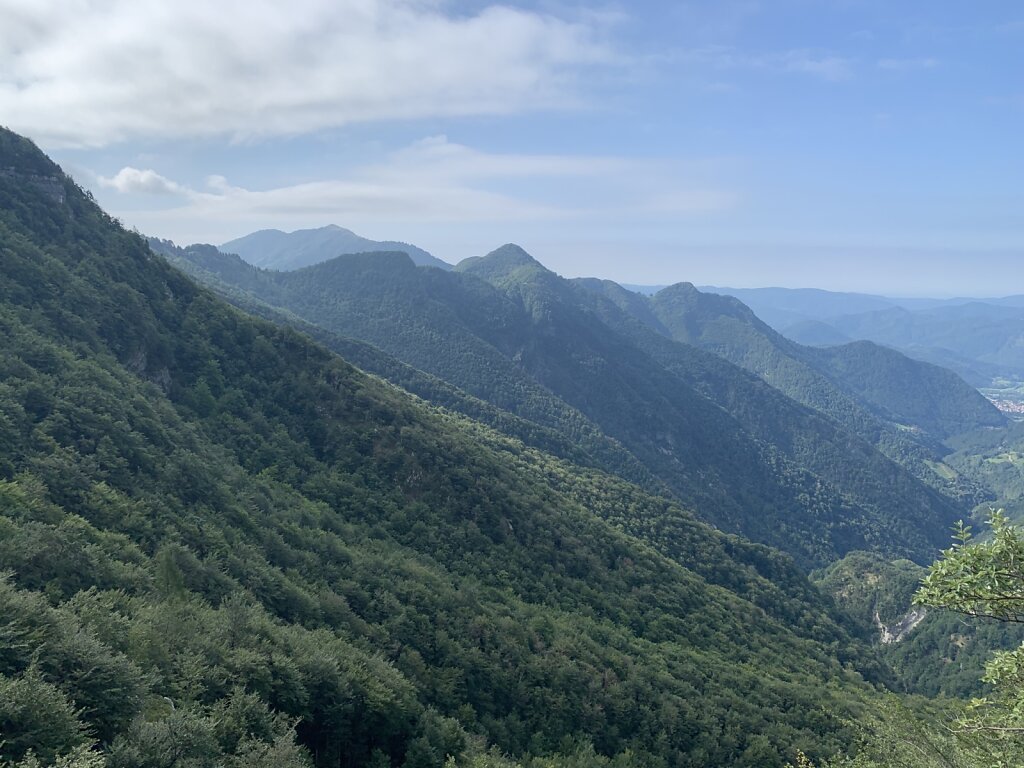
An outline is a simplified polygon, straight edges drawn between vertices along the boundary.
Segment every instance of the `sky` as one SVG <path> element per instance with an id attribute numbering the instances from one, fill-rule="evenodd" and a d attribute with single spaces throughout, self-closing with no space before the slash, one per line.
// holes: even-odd
<path id="1" fill-rule="evenodd" d="M 515 241 L 560 275 L 605 277 L 625 283 L 811 287 L 909 296 L 1002 295 L 1024 292 L 1024 5 L 1014 0 L 729 0 L 609 3 L 398 0 L 0 0 L 0 123 L 32 138 L 128 227 L 180 243 L 223 242 L 261 228 L 296 229 L 338 224 L 371 238 L 410 241 L 451 263 Z"/>

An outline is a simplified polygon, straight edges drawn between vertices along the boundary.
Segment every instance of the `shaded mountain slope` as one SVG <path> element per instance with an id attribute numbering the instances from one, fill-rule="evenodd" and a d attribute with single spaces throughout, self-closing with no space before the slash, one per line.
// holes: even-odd
<path id="1" fill-rule="evenodd" d="M 337 335 L 369 342 L 414 368 L 429 373 L 472 396 L 545 429 L 554 430 L 592 457 L 592 463 L 653 488 L 650 472 L 616 442 L 608 438 L 594 422 L 535 381 L 501 350 L 514 347 L 518 309 L 485 282 L 465 279 L 452 274 L 416 268 L 404 253 L 344 255 L 327 263 L 288 274 L 260 270 L 245 263 L 238 256 L 221 254 L 211 246 L 194 246 L 176 250 L 157 245 L 163 250 L 202 269 L 198 279 L 215 279 L 272 306 L 287 310 L 306 322 Z M 444 395 L 435 402 L 449 406 L 452 400 Z"/>
<path id="2" fill-rule="evenodd" d="M 756 488 L 743 502 L 763 510 L 761 520 L 743 519 L 743 525 L 756 526 L 758 522 L 795 535 L 791 520 L 778 518 L 769 510 L 785 488 L 813 481 L 817 496 L 795 523 L 810 528 L 808 521 L 819 515 L 817 535 L 824 531 L 841 547 L 872 529 L 872 517 L 918 541 L 925 530 L 942 537 L 944 533 L 930 526 L 957 513 L 949 501 L 920 483 L 868 445 L 837 428 L 836 424 L 780 395 L 778 391 L 718 357 L 672 341 L 646 327 L 589 287 L 563 280 L 520 253 L 518 260 L 505 250 L 481 260 L 463 262 L 457 269 L 479 270 L 521 300 L 542 327 L 536 337 L 564 339 L 569 346 L 558 359 L 569 360 L 591 357 L 607 367 L 597 372 L 580 371 L 564 377 L 555 391 L 577 387 L 576 397 L 591 397 L 603 391 L 618 401 L 636 395 L 627 407 L 613 400 L 597 407 L 607 414 L 625 414 L 625 422 L 607 429 L 649 462 L 660 467 L 667 482 L 696 465 L 712 479 L 708 466 L 726 468 L 719 478 L 732 494 Z M 682 466 L 670 467 L 644 443 L 644 435 L 667 436 Z M 890 513 L 894 492 L 901 498 L 898 515 Z M 758 538 L 772 535 L 761 529 L 740 529 Z M 728 529 L 736 521 L 711 518 Z M 545 331 L 543 325 L 562 325 L 560 332 Z M 637 432 L 626 437 L 621 431 L 633 426 Z M 659 406 L 645 413 L 645 404 L 654 402 Z M 778 533 L 771 543 L 785 547 Z M 687 385 L 691 394 L 686 399 L 680 381 Z M 758 463 L 767 469 L 763 476 L 754 468 Z M 802 528 L 801 536 L 812 537 L 817 534 Z M 752 457 L 752 448 L 762 451 L 759 460 Z M 848 508 L 833 506 L 839 497 Z M 876 538 L 870 546 L 887 546 Z"/>
<path id="3" fill-rule="evenodd" d="M 933 436 L 945 439 L 981 427 L 997 427 L 1006 425 L 1006 418 L 985 398 L 951 370 L 911 358 L 899 351 L 870 342 L 860 341 L 839 346 L 804 352 L 827 373 L 834 382 L 874 408 L 880 417 L 901 427 L 920 429 Z"/>

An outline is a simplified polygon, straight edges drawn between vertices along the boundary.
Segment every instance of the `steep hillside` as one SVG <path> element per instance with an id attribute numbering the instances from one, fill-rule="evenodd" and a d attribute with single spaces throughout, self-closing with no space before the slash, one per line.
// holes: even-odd
<path id="1" fill-rule="evenodd" d="M 870 692 L 854 669 L 873 669 L 829 605 L 784 556 L 707 529 L 674 504 L 602 474 L 580 470 L 459 417 L 440 413 L 356 369 L 300 334 L 239 313 L 152 254 L 142 239 L 120 228 L 24 139 L 0 132 L 0 236 L 0 569 L 13 574 L 0 584 L 0 720 L 5 727 L 0 759 L 20 760 L 30 749 L 46 760 L 94 741 L 118 767 L 175 764 L 249 766 L 439 766 L 449 754 L 468 764 L 488 743 L 521 758 L 562 753 L 623 755 L 618 764 L 782 766 L 798 747 L 820 757 L 853 737 L 845 719 Z"/>
<path id="2" fill-rule="evenodd" d="M 219 246 L 223 253 L 240 255 L 247 263 L 267 269 L 288 271 L 320 263 L 342 254 L 376 252 L 405 252 L 417 265 L 451 269 L 451 265 L 435 257 L 426 251 L 413 245 L 392 241 L 372 241 L 334 224 L 316 229 L 300 230 L 288 233 L 277 230 L 262 230 L 230 241 Z"/>
<path id="3" fill-rule="evenodd" d="M 236 256 L 222 254 L 207 245 L 175 250 L 164 245 L 159 250 L 202 270 L 194 274 L 238 301 L 237 288 L 266 304 L 280 308 L 329 333 L 371 343 L 417 370 L 428 372 L 471 396 L 546 430 L 554 430 L 588 454 L 594 464 L 653 488 L 650 472 L 616 441 L 608 438 L 594 422 L 535 381 L 495 346 L 509 343 L 502 336 L 514 331 L 516 308 L 486 283 L 414 267 L 406 254 L 352 254 L 290 274 L 255 269 Z M 427 398 L 446 407 L 452 404 L 450 396 Z M 386 364 L 373 369 L 391 379 Z M 393 381 L 405 387 L 409 380 L 404 374 Z M 429 396 L 431 391 L 420 386 L 418 394 Z M 497 331 L 484 337 L 480 332 L 489 328 Z"/>
<path id="4" fill-rule="evenodd" d="M 984 513 L 991 508 L 1002 508 L 1015 520 L 1024 520 L 1024 422 L 1016 422 L 1001 430 L 985 429 L 960 436 L 949 443 L 954 452 L 946 460 L 958 471 L 993 490 L 995 494 L 995 501 L 981 506 L 980 511 Z"/>
<path id="5" fill-rule="evenodd" d="M 919 429 L 933 436 L 945 439 L 974 429 L 1004 426 L 1007 422 L 1005 416 L 954 372 L 942 367 L 913 359 L 895 350 L 871 342 L 861 341 L 838 346 L 804 352 L 840 386 L 874 408 L 880 417 L 903 428 Z"/>
<path id="6" fill-rule="evenodd" d="M 767 447 L 767 463 L 782 461 L 771 469 L 768 483 L 795 484 L 796 471 L 812 473 L 825 495 L 817 501 L 828 509 L 827 495 L 838 491 L 858 508 L 841 513 L 833 506 L 829 525 L 864 532 L 872 528 L 870 520 L 878 514 L 903 530 L 903 535 L 918 537 L 937 517 L 954 513 L 948 501 L 918 482 L 865 443 L 837 428 L 834 422 L 814 414 L 718 356 L 668 340 L 622 310 L 622 306 L 593 290 L 593 285 L 562 280 L 520 252 L 518 262 L 502 249 L 482 260 L 462 262 L 456 269 L 480 270 L 524 304 L 539 321 L 538 337 L 572 340 L 562 358 L 586 357 L 586 349 L 608 366 L 596 376 L 591 371 L 565 377 L 562 385 L 579 388 L 578 396 L 589 397 L 604 391 L 614 392 L 617 399 L 603 408 L 611 414 L 632 391 L 646 392 L 624 410 L 632 421 L 654 397 L 679 403 L 685 418 L 705 418 L 715 439 L 690 431 L 672 447 L 697 444 L 695 462 L 726 462 L 713 446 L 731 445 L 723 430 L 737 431 L 748 448 L 736 447 L 737 455 L 749 456 L 749 444 Z M 644 451 L 643 435 L 660 435 L 679 422 L 663 411 L 642 426 L 634 441 L 620 438 L 635 451 Z M 756 483 L 756 472 L 745 458 L 742 467 L 732 466 L 732 490 L 743 489 L 739 479 Z M 749 497 L 748 503 L 772 505 L 780 493 L 762 485 L 758 502 Z M 708 401 L 730 416 L 732 423 L 717 422 L 706 408 Z M 617 386 L 608 381 L 611 370 L 620 371 L 626 384 Z M 898 517 L 884 511 L 893 506 L 894 491 L 901 499 Z M 792 519 L 776 520 L 767 512 L 767 525 L 791 526 Z M 806 525 L 818 511 L 796 516 L 796 525 Z M 694 394 L 685 404 L 680 381 Z M 777 546 L 793 548 L 777 536 L 768 540 Z M 757 537 L 765 535 L 761 529 L 739 529 Z M 660 457 L 645 452 L 646 461 L 656 465 Z M 562 319 L 562 332 L 546 328 Z M 887 545 L 873 538 L 871 547 Z M 673 470 L 668 468 L 662 476 L 670 479 Z"/>

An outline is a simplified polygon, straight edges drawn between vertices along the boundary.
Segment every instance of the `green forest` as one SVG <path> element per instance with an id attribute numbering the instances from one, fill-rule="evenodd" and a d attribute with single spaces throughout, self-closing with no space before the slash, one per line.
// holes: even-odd
<path id="1" fill-rule="evenodd" d="M 621 530 L 625 523 L 640 530 L 667 502 L 606 475 L 586 473 L 455 415 L 435 410 L 360 372 L 300 334 L 242 315 L 154 256 L 139 236 L 125 232 L 63 176 L 67 199 L 58 205 L 45 189 L 7 177 L 2 183 L 3 462 L 3 658 L 3 758 L 9 762 L 50 761 L 83 745 L 98 747 L 109 765 L 287 764 L 424 766 L 485 757 L 490 747 L 521 760 L 594 752 L 624 764 L 783 764 L 797 744 L 813 755 L 839 750 L 853 737 L 848 721 L 883 673 L 790 561 L 763 548 L 739 546 L 671 506 L 690 539 L 675 539 L 668 554 Z M 22 153 L 42 164 L 22 139 L 4 134 L 5 165 Z M 802 587 L 780 595 L 778 570 Z"/>
<path id="2" fill-rule="evenodd" d="M 215 252 L 163 245 L 164 256 L 109 216 L 27 139 L 0 129 L 0 521 L 0 764 L 6 768 L 186 768 L 300 766 L 359 768 L 651 768 L 1018 764 L 1023 659 L 1013 625 L 1022 619 L 1021 534 L 997 514 L 985 535 L 949 543 L 950 527 L 982 500 L 985 479 L 957 459 L 958 490 L 920 477 L 912 460 L 882 450 L 881 383 L 847 387 L 835 413 L 792 398 L 728 359 L 659 332 L 613 300 L 550 273 L 513 246 L 449 272 L 413 266 L 406 256 L 351 256 L 291 273 L 263 272 Z M 905 456 L 925 456 L 972 409 L 993 418 L 955 383 L 925 371 L 949 405 L 909 443 Z M 875 622 L 897 622 L 914 601 L 929 612 L 909 644 L 879 645 Z M 890 397 L 887 415 L 914 417 Z"/>

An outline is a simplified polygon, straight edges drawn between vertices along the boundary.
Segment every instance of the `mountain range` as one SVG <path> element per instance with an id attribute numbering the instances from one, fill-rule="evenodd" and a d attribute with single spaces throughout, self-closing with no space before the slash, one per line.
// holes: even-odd
<path id="1" fill-rule="evenodd" d="M 799 402 L 759 375 L 671 334 L 655 312 L 683 327 L 691 320 L 665 296 L 659 304 L 611 284 L 565 280 L 546 269 L 518 247 L 507 245 L 484 257 L 463 261 L 451 272 L 417 268 L 405 254 L 350 254 L 295 272 L 266 272 L 211 247 L 162 248 L 174 262 L 238 302 L 240 294 L 334 334 L 358 339 L 521 420 L 564 435 L 589 453 L 593 465 L 640 483 L 647 474 L 676 498 L 719 527 L 788 551 L 808 568 L 823 564 L 854 549 L 873 549 L 926 562 L 944 541 L 949 524 L 973 505 L 977 489 L 951 488 L 937 452 L 932 443 L 960 423 L 1002 423 L 1002 417 L 979 394 L 947 372 L 901 358 L 883 377 L 891 389 L 914 388 L 944 406 L 940 417 L 911 397 L 899 402 L 862 382 L 839 387 L 804 361 L 785 356 L 805 353 L 749 316 L 744 320 L 757 338 L 787 349 L 775 349 L 773 366 L 798 370 L 796 389 L 820 389 L 815 403 Z M 841 380 L 842 366 L 821 358 L 814 363 Z"/>

